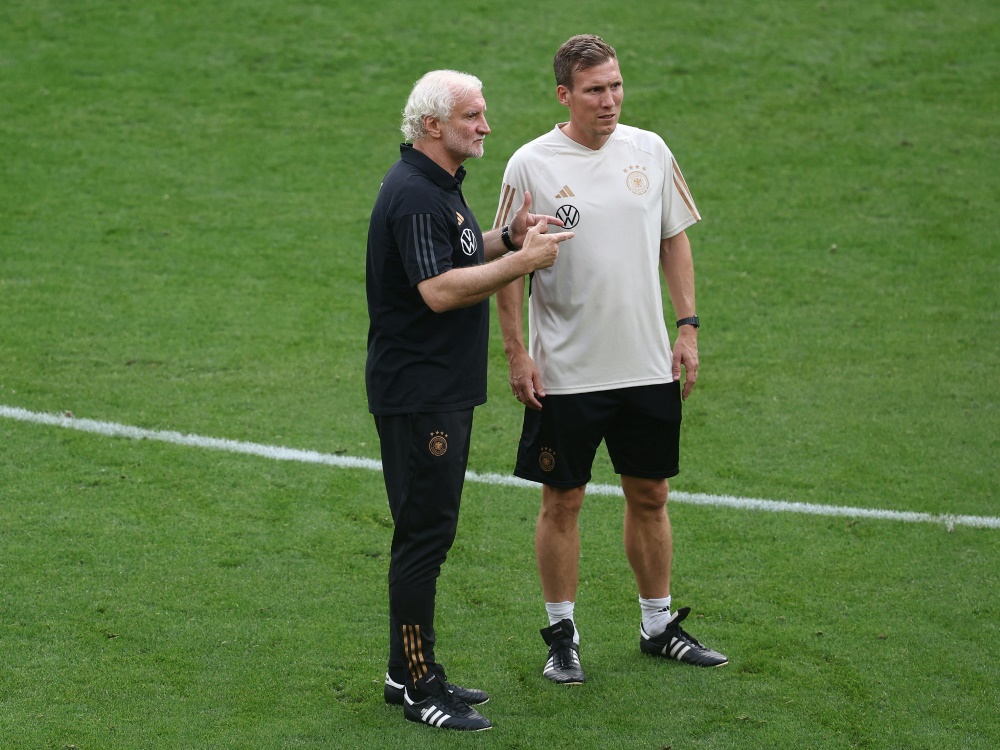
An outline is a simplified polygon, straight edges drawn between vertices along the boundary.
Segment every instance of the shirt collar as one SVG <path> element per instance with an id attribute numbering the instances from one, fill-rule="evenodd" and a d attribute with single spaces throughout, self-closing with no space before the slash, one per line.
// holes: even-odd
<path id="1" fill-rule="evenodd" d="M 425 154 L 415 149 L 412 144 L 402 143 L 400 147 L 401 159 L 409 164 L 418 168 L 439 186 L 444 189 L 452 189 L 459 188 L 464 180 L 466 173 L 465 167 L 461 165 L 454 176 L 440 166 Z"/>

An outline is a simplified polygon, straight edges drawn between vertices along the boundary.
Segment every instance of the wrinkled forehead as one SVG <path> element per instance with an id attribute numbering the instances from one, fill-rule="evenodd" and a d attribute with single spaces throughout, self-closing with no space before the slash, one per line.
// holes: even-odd
<path id="1" fill-rule="evenodd" d="M 483 94 L 479 91 L 472 90 L 466 93 L 464 97 L 459 99 L 454 106 L 452 110 L 452 115 L 462 115 L 483 112 L 486 110 L 486 103 Z"/>

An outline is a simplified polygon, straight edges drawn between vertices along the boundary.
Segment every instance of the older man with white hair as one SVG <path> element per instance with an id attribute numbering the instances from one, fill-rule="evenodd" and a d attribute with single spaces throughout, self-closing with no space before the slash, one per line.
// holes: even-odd
<path id="1" fill-rule="evenodd" d="M 462 193 L 465 159 L 482 156 L 485 137 L 490 133 L 480 79 L 464 73 L 440 69 L 426 74 L 414 85 L 403 113 L 402 132 L 409 142 L 401 144 L 401 156 L 384 177 L 371 215 L 367 249 L 367 295 L 370 321 L 366 373 L 368 403 L 379 436 L 385 484 L 394 527 L 389 568 L 390 653 L 384 691 L 386 703 L 403 704 L 405 718 L 435 727 L 476 731 L 492 726 L 473 706 L 487 702 L 487 693 L 451 684 L 436 659 L 434 619 L 437 578 L 455 537 L 469 449 L 474 407 L 485 402 L 490 295 L 510 282 L 556 262 L 560 242 L 573 236 L 570 232 L 547 232 L 547 224 L 562 225 L 558 218 L 531 215 L 529 194 L 508 225 L 483 234 Z"/>

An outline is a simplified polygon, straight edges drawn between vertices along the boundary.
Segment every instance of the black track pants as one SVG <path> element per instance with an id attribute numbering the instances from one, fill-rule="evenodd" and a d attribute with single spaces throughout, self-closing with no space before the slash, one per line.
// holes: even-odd
<path id="1" fill-rule="evenodd" d="M 393 680 L 412 686 L 435 662 L 434 615 L 437 577 L 455 538 L 462 490 L 467 466 L 472 424 L 473 409 L 452 412 L 374 417 L 380 440 L 384 479 L 394 528 L 388 577 L 390 626 L 390 648 L 388 670 Z"/>

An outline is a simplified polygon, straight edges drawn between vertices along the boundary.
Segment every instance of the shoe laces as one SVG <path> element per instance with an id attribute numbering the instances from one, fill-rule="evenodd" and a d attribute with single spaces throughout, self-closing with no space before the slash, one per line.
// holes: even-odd
<path id="1" fill-rule="evenodd" d="M 431 701 L 436 704 L 438 708 L 454 716 L 462 717 L 471 715 L 473 710 L 470 705 L 450 691 L 446 690 L 441 693 L 433 696 Z"/>
<path id="2" fill-rule="evenodd" d="M 704 649 L 704 646 L 696 639 L 683 629 L 678 626 L 676 633 L 672 634 L 672 637 L 683 641 L 700 649 Z"/>
<path id="3" fill-rule="evenodd" d="M 574 667 L 578 666 L 579 662 L 576 651 L 572 645 L 572 641 L 558 641 L 550 647 L 550 656 L 553 660 L 554 665 L 559 668 Z"/>

